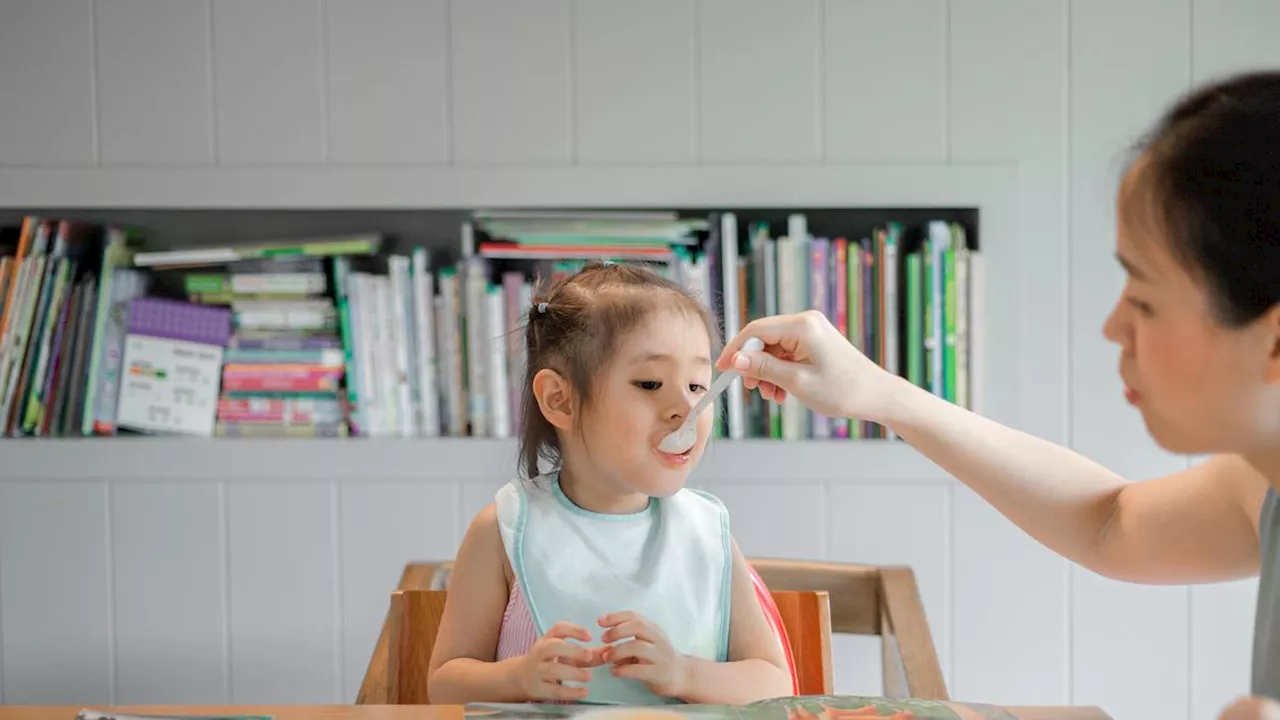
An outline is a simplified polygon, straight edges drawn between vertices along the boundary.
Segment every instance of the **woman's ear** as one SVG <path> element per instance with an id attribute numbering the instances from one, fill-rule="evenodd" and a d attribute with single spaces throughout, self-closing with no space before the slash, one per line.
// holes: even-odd
<path id="1" fill-rule="evenodd" d="M 1264 381 L 1270 384 L 1280 384 L 1280 305 L 1276 305 L 1259 320 L 1260 331 L 1264 333 L 1264 337 L 1269 347 L 1269 351 L 1265 366 Z"/>
<path id="2" fill-rule="evenodd" d="M 574 425 L 574 400 L 572 388 L 565 378 L 552 369 L 544 368 L 536 373 L 532 381 L 532 393 L 544 418 L 553 426 L 564 431 L 570 431 Z"/>

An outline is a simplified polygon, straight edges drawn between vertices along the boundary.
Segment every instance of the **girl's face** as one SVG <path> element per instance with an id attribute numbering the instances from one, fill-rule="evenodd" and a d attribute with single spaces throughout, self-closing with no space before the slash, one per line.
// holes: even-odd
<path id="1" fill-rule="evenodd" d="M 1274 312 L 1242 328 L 1228 328 L 1219 323 L 1212 312 L 1212 301 L 1204 286 L 1176 261 L 1153 213 L 1145 207 L 1147 190 L 1137 188 L 1132 169 L 1121 187 L 1118 199 L 1119 219 L 1115 255 L 1127 274 L 1123 294 L 1104 325 L 1104 336 L 1121 347 L 1119 373 L 1124 383 L 1126 399 L 1141 412 L 1147 429 L 1164 449 L 1177 453 L 1247 452 L 1274 440 L 1280 428 L 1280 376 L 1277 372 L 1277 326 Z"/>
<path id="2" fill-rule="evenodd" d="M 658 447 L 663 438 L 682 424 L 692 407 L 708 390 L 713 375 L 708 331 L 700 319 L 690 313 L 675 310 L 654 312 L 623 341 L 612 361 L 595 380 L 595 393 L 579 424 L 579 435 L 566 451 L 583 451 L 592 469 L 622 489 L 656 497 L 668 496 L 681 489 L 701 456 L 712 426 L 714 404 L 697 419 L 697 442 L 689 452 L 679 455 L 664 453 Z M 566 457 L 566 467 L 574 459 Z"/>

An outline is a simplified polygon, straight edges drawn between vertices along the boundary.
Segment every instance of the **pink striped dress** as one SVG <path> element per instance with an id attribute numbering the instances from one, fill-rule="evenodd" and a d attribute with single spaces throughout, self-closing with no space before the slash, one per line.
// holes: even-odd
<path id="1" fill-rule="evenodd" d="M 537 629 L 528 606 L 523 596 L 518 582 L 512 580 L 508 602 L 504 611 L 496 653 L 496 660 L 500 661 L 513 657 L 521 656 L 527 653 L 538 637 Z"/>
<path id="2" fill-rule="evenodd" d="M 496 660 L 500 661 L 513 657 L 525 655 L 536 641 L 538 637 L 537 629 L 528 606 L 523 596 L 518 582 L 512 581 L 508 602 L 504 612 L 496 653 Z M 572 701 L 547 699 L 534 701 L 540 704 L 576 704 Z"/>

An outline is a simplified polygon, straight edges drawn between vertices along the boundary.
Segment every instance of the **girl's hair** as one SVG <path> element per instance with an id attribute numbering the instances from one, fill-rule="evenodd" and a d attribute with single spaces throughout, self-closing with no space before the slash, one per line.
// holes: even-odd
<path id="1" fill-rule="evenodd" d="M 1224 325 L 1237 328 L 1255 320 L 1280 301 L 1280 70 L 1236 75 L 1194 90 L 1174 105 L 1136 149 L 1141 153 L 1135 179 L 1145 210 L 1151 211 L 1178 262 L 1207 287 L 1214 316 Z"/>
<path id="2" fill-rule="evenodd" d="M 718 326 L 708 309 L 684 287 L 639 264 L 591 262 L 575 274 L 562 278 L 534 296 L 525 327 L 526 367 L 522 399 L 522 420 L 518 469 L 527 480 L 538 476 L 540 458 L 559 466 L 562 454 L 555 429 L 543 416 L 532 390 L 532 380 L 539 371 L 550 368 L 566 378 L 573 390 L 578 409 L 587 406 L 600 375 L 604 373 L 626 335 L 642 323 L 654 311 L 675 309 L 700 320 L 706 328 L 714 350 L 720 344 Z"/>

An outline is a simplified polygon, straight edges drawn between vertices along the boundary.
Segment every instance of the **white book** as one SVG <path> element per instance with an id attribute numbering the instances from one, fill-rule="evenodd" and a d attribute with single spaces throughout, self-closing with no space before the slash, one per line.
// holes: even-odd
<path id="1" fill-rule="evenodd" d="M 416 343 L 415 364 L 414 370 L 417 377 L 417 393 L 416 404 L 420 434 L 427 437 L 440 436 L 440 405 L 436 364 L 435 298 L 434 277 L 430 267 L 426 249 L 419 247 L 414 250 L 412 257 L 413 299 Z"/>
<path id="2" fill-rule="evenodd" d="M 209 437 L 213 436 L 224 348 L 202 343 L 136 335 L 127 335 L 122 362 L 123 371 L 118 401 L 116 423 L 118 427 L 169 434 Z"/>
<path id="3" fill-rule="evenodd" d="M 505 320 L 505 300 L 502 285 L 488 286 L 485 298 L 485 337 L 488 342 L 487 351 L 483 359 L 490 363 L 486 374 L 490 415 L 490 436 L 497 438 L 507 438 L 511 436 L 511 412 L 508 388 L 507 348 L 504 335 L 507 328 Z"/>
<path id="4" fill-rule="evenodd" d="M 488 283 L 482 258 L 472 257 L 465 262 L 466 276 L 464 283 L 464 313 L 466 328 L 466 364 L 470 429 L 473 437 L 490 437 L 491 424 L 490 417 L 492 403 L 488 393 L 488 366 L 487 355 L 490 351 L 488 338 L 492 333 L 487 330 L 485 300 Z"/>
<path id="5" fill-rule="evenodd" d="M 986 319 L 985 260 L 979 251 L 967 251 L 968 305 L 965 337 L 967 369 L 966 373 L 968 386 L 967 392 L 968 408 L 979 414 L 984 414 L 985 348 L 983 334 Z"/>
<path id="6" fill-rule="evenodd" d="M 327 288 L 326 277 L 323 273 L 300 273 L 238 273 L 230 275 L 229 280 L 232 292 L 239 294 L 291 294 L 306 295 L 323 293 Z"/>
<path id="7" fill-rule="evenodd" d="M 886 240 L 883 252 L 884 304 L 884 367 L 890 374 L 899 375 L 899 289 L 898 285 L 899 269 L 899 255 L 898 238 L 892 233 L 886 231 Z M 884 431 L 885 439 L 897 439 L 897 434 L 885 426 Z"/>
<path id="8" fill-rule="evenodd" d="M 513 404 L 513 412 L 517 418 L 523 416 L 524 383 L 527 375 L 527 349 L 523 333 L 519 333 L 515 345 L 517 349 L 516 360 L 513 364 L 513 383 L 515 390 Z M 526 315 L 532 304 L 533 286 L 530 281 L 526 280 L 520 284 L 518 305 L 522 310 L 521 314 L 517 319 L 517 327 L 526 319 Z"/>
<path id="9" fill-rule="evenodd" d="M 413 368 L 412 348 L 413 340 L 412 297 L 409 273 L 409 257 L 401 255 L 392 255 L 387 258 L 388 262 L 392 324 L 392 336 L 394 353 L 392 357 L 394 373 L 399 434 L 403 437 L 415 437 L 417 433 L 416 409 L 414 401 L 416 378 Z"/>
<path id="10" fill-rule="evenodd" d="M 460 342 L 459 308 L 461 296 L 459 276 L 454 268 L 447 268 L 440 276 L 440 298 L 437 317 L 438 339 L 437 348 L 440 353 L 442 368 L 440 382 L 446 393 L 446 421 L 447 434 L 451 436 L 465 435 L 466 423 L 466 390 L 463 384 L 462 350 Z"/>
<path id="11" fill-rule="evenodd" d="M 721 256 L 720 260 L 723 307 L 724 338 L 727 342 L 741 331 L 742 320 L 739 316 L 740 293 L 738 272 L 740 261 L 738 242 L 738 225 L 735 213 L 723 213 L 721 217 L 720 238 Z M 745 411 L 741 378 L 735 377 L 722 396 L 727 407 L 727 435 L 735 440 L 745 436 Z"/>
<path id="12" fill-rule="evenodd" d="M 390 277 L 385 275 L 376 275 L 371 277 L 375 285 L 376 304 L 376 315 L 379 326 L 379 339 L 377 355 L 380 387 L 383 393 L 382 407 L 386 435 L 397 436 L 401 431 L 401 413 L 396 353 L 396 340 L 394 307 Z"/>
<path id="13" fill-rule="evenodd" d="M 531 298 L 526 302 L 526 287 L 530 284 L 524 273 L 519 271 L 507 271 L 502 274 L 501 283 L 504 306 L 504 323 L 505 333 L 501 340 L 506 349 L 506 395 L 494 401 L 506 404 L 512 434 L 519 434 L 521 427 L 521 391 L 524 378 L 524 353 L 525 335 L 524 330 L 525 312 L 531 302 Z"/>
<path id="14" fill-rule="evenodd" d="M 793 314 L 801 311 L 808 305 L 807 301 L 802 303 L 800 290 L 797 286 L 798 270 L 796 266 L 804 255 L 797 250 L 802 246 L 798 239 L 789 235 L 778 238 L 777 245 L 777 271 L 778 313 L 783 314 Z M 781 435 L 784 440 L 798 440 L 806 436 L 805 428 L 808 410 L 792 395 L 788 395 L 782 404 L 781 413 Z"/>
<path id="15" fill-rule="evenodd" d="M 362 417 L 368 426 L 369 437 L 380 437 L 385 434 L 383 412 L 384 394 L 380 384 L 380 375 L 377 369 L 378 327 L 376 320 L 376 295 L 372 275 L 362 272 L 353 274 L 352 292 L 353 314 L 359 327 L 358 335 L 361 341 L 357 349 L 360 355 Z"/>
<path id="16" fill-rule="evenodd" d="M 810 234 L 807 225 L 807 216 L 801 213 L 794 213 L 788 216 L 787 235 L 789 241 L 785 249 L 779 244 L 779 293 L 787 296 L 787 307 L 779 311 L 785 314 L 802 312 L 810 306 L 809 271 Z M 811 412 L 792 395 L 788 395 L 783 404 L 783 438 L 793 440 L 809 438 Z M 781 259 L 783 254 L 787 255 L 785 277 L 786 287 L 782 286 L 783 270 Z"/>

